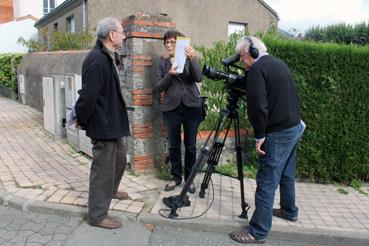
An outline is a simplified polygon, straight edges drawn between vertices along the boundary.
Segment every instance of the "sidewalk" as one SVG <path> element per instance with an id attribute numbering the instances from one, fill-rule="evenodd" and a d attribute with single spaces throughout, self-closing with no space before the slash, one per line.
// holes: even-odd
<path id="1" fill-rule="evenodd" d="M 81 154 L 76 152 L 63 140 L 56 140 L 43 129 L 42 113 L 32 108 L 0 96 L 0 204 L 14 204 L 25 211 L 33 209 L 43 211 L 56 209 L 63 210 L 72 205 L 76 214 L 83 215 L 87 203 L 90 160 Z M 352 235 L 369 239 L 369 196 L 361 193 L 352 188 L 308 183 L 297 183 L 296 189 L 298 206 L 300 210 L 298 223 L 287 222 L 277 218 L 273 218 L 273 231 L 280 230 L 288 233 L 298 230 L 302 233 L 308 230 L 319 232 L 324 231 L 326 235 Z M 200 219 L 178 222 L 165 219 L 158 215 L 158 210 L 165 207 L 161 202 L 163 197 L 180 194 L 181 186 L 170 192 L 163 192 L 164 181 L 156 179 L 153 174 L 140 174 L 136 176 L 127 171 L 122 180 L 120 188 L 129 193 L 131 199 L 122 201 L 112 200 L 111 210 L 130 213 L 134 216 L 148 215 L 141 220 L 148 222 L 187 224 L 191 226 L 197 225 L 204 230 L 210 230 L 218 225 L 218 229 L 223 226 L 239 227 L 248 223 L 238 218 L 241 211 L 240 202 L 239 181 L 228 177 L 213 174 L 212 179 L 214 186 L 214 201 L 211 207 Z M 190 194 L 191 206 L 180 209 L 178 213 L 180 218 L 199 215 L 205 210 L 213 199 L 211 183 L 204 200 L 198 197 L 198 190 L 195 195 Z M 255 180 L 245 179 L 245 197 L 251 208 L 247 214 L 251 217 L 254 207 L 254 192 L 256 187 Z M 202 174 L 198 174 L 195 180 L 198 189 L 202 180 Z M 349 194 L 340 194 L 339 188 L 345 189 Z M 275 207 L 278 207 L 279 195 L 277 191 Z M 362 187 L 365 192 L 369 193 L 369 186 Z"/>

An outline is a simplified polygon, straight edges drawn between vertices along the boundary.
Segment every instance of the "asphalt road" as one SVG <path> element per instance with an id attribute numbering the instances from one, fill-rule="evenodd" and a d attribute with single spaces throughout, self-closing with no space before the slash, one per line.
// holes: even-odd
<path id="1" fill-rule="evenodd" d="M 82 218 L 78 217 L 62 216 L 23 211 L 12 208 L 0 206 L 0 246 L 19 246 L 17 245 L 37 246 L 43 245 L 48 246 L 55 246 L 59 245 L 68 246 L 119 246 L 189 246 L 191 245 L 212 246 L 243 245 L 232 241 L 228 236 L 228 232 L 207 232 L 195 230 L 183 229 L 161 225 L 142 224 L 138 223 L 134 217 L 125 217 L 122 214 L 123 227 L 116 230 L 108 230 L 89 226 Z M 302 246 L 307 245 L 337 245 L 337 243 L 309 243 L 307 238 L 298 239 L 284 238 L 271 238 L 264 245 Z"/>

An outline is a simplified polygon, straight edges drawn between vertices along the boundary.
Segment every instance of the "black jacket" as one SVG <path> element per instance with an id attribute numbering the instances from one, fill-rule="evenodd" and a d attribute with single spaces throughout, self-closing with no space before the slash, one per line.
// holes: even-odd
<path id="1" fill-rule="evenodd" d="M 165 92 L 163 105 L 161 105 L 162 111 L 169 111 L 174 109 L 179 106 L 181 102 L 185 105 L 189 107 L 201 107 L 201 99 L 198 90 L 196 86 L 196 82 L 201 82 L 202 80 L 201 68 L 196 60 L 191 60 L 187 59 L 185 64 L 183 73 L 176 76 L 172 76 L 168 74 L 168 72 L 172 65 L 168 57 L 161 60 L 157 69 L 157 73 L 156 80 L 155 84 L 153 88 L 153 92 Z"/>
<path id="2" fill-rule="evenodd" d="M 296 125 L 300 122 L 300 105 L 298 96 L 294 81 L 290 70 L 284 62 L 276 58 L 269 55 L 263 56 L 252 65 L 248 72 L 247 81 L 247 106 L 249 119 L 254 129 L 255 138 L 260 138 L 265 137 L 265 134 L 290 128 Z"/>
<path id="3" fill-rule="evenodd" d="M 119 77 L 113 63 L 113 60 L 108 51 L 101 41 L 98 40 L 94 48 L 89 53 L 85 59 L 82 66 L 82 89 L 78 91 L 79 97 L 76 103 L 75 108 L 78 122 L 82 128 L 86 130 L 86 135 L 92 139 L 105 140 L 111 140 L 130 135 L 128 118 L 125 103 L 120 86 Z"/>

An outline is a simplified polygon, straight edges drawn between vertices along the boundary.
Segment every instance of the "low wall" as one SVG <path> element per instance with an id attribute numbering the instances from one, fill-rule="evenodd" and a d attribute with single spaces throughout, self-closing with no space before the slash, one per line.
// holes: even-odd
<path id="1" fill-rule="evenodd" d="M 83 61 L 88 52 L 89 51 L 67 51 L 45 52 L 30 53 L 24 56 L 18 68 L 18 82 L 19 84 L 19 77 L 23 75 L 23 81 L 24 87 L 22 90 L 22 85 L 18 84 L 18 90 L 18 94 L 22 103 L 33 107 L 43 112 L 42 83 L 42 77 L 49 75 L 79 74 L 80 74 Z M 24 93 L 24 97 L 20 96 Z"/>

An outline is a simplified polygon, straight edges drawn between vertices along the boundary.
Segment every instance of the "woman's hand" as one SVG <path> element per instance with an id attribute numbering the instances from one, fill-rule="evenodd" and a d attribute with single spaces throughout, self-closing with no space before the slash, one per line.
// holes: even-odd
<path id="1" fill-rule="evenodd" d="M 191 46 L 187 46 L 185 49 L 185 53 L 187 57 L 191 60 L 192 60 L 196 57 L 195 52 L 195 51 Z"/>
<path id="2" fill-rule="evenodd" d="M 178 67 L 179 66 L 172 66 L 168 73 L 172 76 L 174 76 L 178 75 L 178 72 L 176 71 Z"/>

